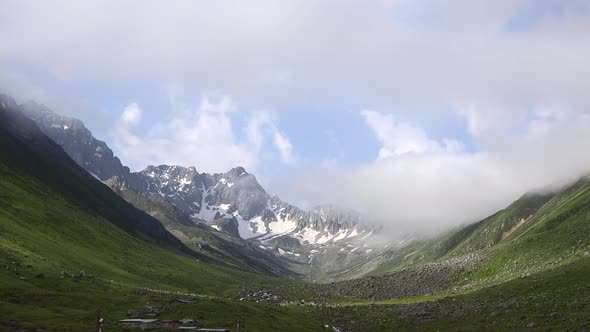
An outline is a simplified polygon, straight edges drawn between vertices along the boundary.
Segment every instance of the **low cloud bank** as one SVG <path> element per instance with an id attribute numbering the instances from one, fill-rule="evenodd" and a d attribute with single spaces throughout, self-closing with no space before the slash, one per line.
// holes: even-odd
<path id="1" fill-rule="evenodd" d="M 557 112 L 558 116 L 547 117 L 547 112 L 537 112 L 534 118 L 528 120 L 522 131 L 506 135 L 505 127 L 489 128 L 484 132 L 472 130 L 471 134 L 483 144 L 478 152 L 466 152 L 447 140 L 440 142 L 428 138 L 421 128 L 401 123 L 395 123 L 395 118 L 375 112 L 370 113 L 362 112 L 382 146 L 378 158 L 374 162 L 351 168 L 328 167 L 300 170 L 298 174 L 287 182 L 277 185 L 278 190 L 294 200 L 302 196 L 306 202 L 330 202 L 360 210 L 371 221 L 385 224 L 393 234 L 412 233 L 433 234 L 461 224 L 479 220 L 503 208 L 522 195 L 531 191 L 554 190 L 590 173 L 590 117 L 582 113 L 567 113 Z"/>

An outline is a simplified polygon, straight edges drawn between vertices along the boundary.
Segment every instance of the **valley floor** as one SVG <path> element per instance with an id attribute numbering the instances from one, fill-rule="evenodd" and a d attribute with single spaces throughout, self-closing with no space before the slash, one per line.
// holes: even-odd
<path id="1" fill-rule="evenodd" d="M 418 243 L 399 252 L 373 276 L 333 283 L 314 284 L 233 267 L 192 251 L 169 233 L 157 220 L 135 208 L 80 168 L 32 124 L 16 117 L 11 126 L 7 116 L 0 124 L 0 259 L 0 331 L 93 331 L 98 310 L 104 319 L 104 331 L 120 331 L 117 322 L 149 307 L 165 307 L 153 317 L 160 319 L 193 319 L 206 328 L 223 328 L 237 332 L 237 321 L 243 322 L 241 331 L 381 331 L 558 330 L 584 331 L 590 328 L 590 182 L 586 179 L 549 198 L 526 197 L 502 212 L 434 242 Z M 505 228 L 512 229 L 524 214 L 531 215 L 531 205 L 536 212 L 528 221 L 495 242 Z M 169 306 L 174 299 L 188 300 L 177 305 Z M 138 316 L 145 318 L 154 312 L 141 312 Z"/>
<path id="2" fill-rule="evenodd" d="M 292 281 L 276 279 L 268 292 L 275 292 L 280 301 L 256 302 L 256 297 L 240 301 L 244 293 L 262 286 L 243 288 L 233 295 L 231 291 L 224 296 L 201 296 L 180 290 L 165 292 L 144 289 L 90 276 L 40 275 L 35 266 L 4 262 L 0 280 L 3 287 L 0 296 L 0 329 L 7 330 L 93 331 L 97 309 L 102 310 L 105 320 L 105 331 L 118 331 L 115 321 L 126 318 L 129 310 L 164 305 L 175 298 L 198 299 L 195 303 L 166 308 L 158 319 L 178 319 L 189 318 L 201 322 L 205 327 L 224 328 L 237 332 L 236 323 L 241 320 L 246 331 L 379 331 L 426 330 L 457 331 L 480 330 L 563 330 L 580 331 L 590 329 L 590 258 L 583 258 L 558 268 L 469 293 L 455 294 L 450 293 L 403 299 L 380 301 L 328 299 L 319 302 L 303 283 L 294 285 Z M 301 289 L 299 294 L 294 293 L 291 289 Z M 19 277 L 15 277 L 14 271 L 18 271 Z"/>

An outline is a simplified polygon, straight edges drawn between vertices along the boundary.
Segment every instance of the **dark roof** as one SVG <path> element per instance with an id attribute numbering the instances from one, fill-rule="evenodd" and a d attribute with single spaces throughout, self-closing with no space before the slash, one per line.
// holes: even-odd
<path id="1" fill-rule="evenodd" d="M 131 323 L 146 324 L 158 322 L 158 319 L 122 319 L 124 320 L 120 320 L 119 323 Z"/>

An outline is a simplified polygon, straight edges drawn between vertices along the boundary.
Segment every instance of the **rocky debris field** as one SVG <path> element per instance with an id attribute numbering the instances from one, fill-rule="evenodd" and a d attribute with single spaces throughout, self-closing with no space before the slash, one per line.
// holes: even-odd
<path id="1" fill-rule="evenodd" d="M 275 294 L 270 290 L 259 290 L 259 291 L 243 294 L 238 295 L 237 299 L 240 301 L 253 301 L 259 303 L 263 302 L 278 303 L 282 302 L 284 299 L 280 296 Z"/>
<path id="2" fill-rule="evenodd" d="M 321 298 L 360 298 L 375 301 L 420 296 L 439 293 L 453 287 L 458 283 L 456 274 L 472 267 L 483 260 L 483 256 L 479 254 L 470 254 L 465 256 L 428 264 L 414 268 L 410 268 L 381 277 L 368 277 L 340 282 L 310 285 L 313 294 Z"/>
<path id="3" fill-rule="evenodd" d="M 337 328 L 342 332 L 396 330 L 394 331 L 415 330 L 447 330 L 452 326 L 451 330 L 462 331 L 480 329 L 484 330 L 567 331 L 588 331 L 590 327 L 590 317 L 587 313 L 590 305 L 590 297 L 585 296 L 573 301 L 564 301 L 553 298 L 541 296 L 531 296 L 527 297 L 514 297 L 506 299 L 488 299 L 469 301 L 461 301 L 456 298 L 449 298 L 426 302 L 391 305 L 377 304 L 354 306 L 326 306 L 318 307 L 319 314 L 324 318 L 327 323 Z"/>

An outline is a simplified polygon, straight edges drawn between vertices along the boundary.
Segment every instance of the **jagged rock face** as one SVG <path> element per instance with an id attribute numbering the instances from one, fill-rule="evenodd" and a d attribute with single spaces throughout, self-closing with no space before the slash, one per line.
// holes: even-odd
<path id="1" fill-rule="evenodd" d="M 140 172 L 130 174 L 125 178 L 127 187 L 131 190 L 146 195 L 159 196 L 173 204 L 178 208 L 189 215 L 193 215 L 199 211 L 202 203 L 202 193 L 201 189 L 204 185 L 197 171 L 193 168 L 188 168 L 173 166 L 148 166 L 146 169 Z"/>
<path id="2" fill-rule="evenodd" d="M 0 94 L 0 158 L 6 161 L 8 166 L 23 172 L 28 176 L 32 176 L 51 192 L 57 195 L 62 195 L 65 200 L 102 219 L 143 240 L 172 249 L 186 253 L 190 253 L 189 249 L 165 229 L 159 221 L 134 208 L 90 175 L 75 162 L 58 143 L 42 131 L 36 123 L 26 116 L 26 111 L 11 98 Z M 65 124 L 77 130 L 84 127 L 81 122 L 71 119 Z M 73 136 L 80 143 L 86 144 L 89 140 L 88 135 Z M 48 121 L 44 125 L 52 126 Z M 55 130 L 65 130 L 61 127 Z"/>
<path id="3" fill-rule="evenodd" d="M 283 220 L 288 219 L 297 220 L 297 230 L 302 230 L 306 228 L 311 228 L 317 230 L 324 230 L 333 234 L 345 229 L 353 228 L 362 222 L 360 214 L 355 211 L 331 205 L 318 206 L 310 211 L 305 211 L 282 201 L 276 196 L 270 200 L 270 206 L 273 211 L 276 211 L 276 216 Z"/>
<path id="4" fill-rule="evenodd" d="M 240 237 L 239 232 L 239 224 L 236 218 L 234 217 L 230 217 L 232 218 L 225 218 L 217 220 L 214 224 L 218 230 L 223 231 L 231 235 L 236 237 Z"/>
<path id="5" fill-rule="evenodd" d="M 165 166 L 149 166 L 143 171 L 132 173 L 125 167 L 104 142 L 97 140 L 81 121 L 56 114 L 44 106 L 31 102 L 23 105 L 24 113 L 35 121 L 42 130 L 57 143 L 81 166 L 104 182 L 113 177 L 127 188 L 141 195 L 161 197 L 195 220 L 210 221 L 221 218 L 233 218 L 237 220 L 239 233 L 242 238 L 256 238 L 263 243 L 279 236 L 288 236 L 304 244 L 320 244 L 355 237 L 371 231 L 371 227 L 362 225 L 360 215 L 353 211 L 332 206 L 321 206 L 308 211 L 304 211 L 276 197 L 269 196 L 253 175 L 249 174 L 241 167 L 236 167 L 225 173 L 210 174 L 197 172 L 195 167 Z M 112 187 L 118 183 L 110 183 Z"/>
<path id="6" fill-rule="evenodd" d="M 237 167 L 224 174 L 202 174 L 202 176 L 211 178 L 215 184 L 209 188 L 205 188 L 207 195 L 205 200 L 208 205 L 212 206 L 225 205 L 229 204 L 228 213 L 232 213 L 237 212 L 243 219 L 248 220 L 256 217 L 262 214 L 266 208 L 267 194 L 259 184 L 254 176 L 248 173 L 241 167 Z"/>
<path id="7" fill-rule="evenodd" d="M 300 242 L 296 239 L 290 236 L 278 236 L 266 242 L 266 245 L 271 247 L 274 248 L 297 248 L 301 247 L 301 246 Z"/>
<path id="8" fill-rule="evenodd" d="M 260 240 L 269 240 L 276 236 L 289 235 L 303 243 L 313 244 L 339 240 L 366 232 L 368 228 L 361 225 L 361 216 L 354 211 L 327 205 L 316 208 L 310 211 L 304 211 L 276 197 L 269 196 L 252 175 L 247 173 L 242 167 L 237 167 L 225 173 L 217 174 L 198 173 L 194 167 L 186 168 L 178 166 L 151 166 L 140 172 L 129 174 L 126 178 L 127 188 L 142 194 L 160 196 L 193 218 L 209 221 L 221 218 L 235 217 L 238 221 L 240 235 L 244 238 L 260 237 Z"/>
<path id="9" fill-rule="evenodd" d="M 143 194 L 158 195 L 166 199 L 192 217 L 207 220 L 216 219 L 227 214 L 237 214 L 242 218 L 248 220 L 262 214 L 266 207 L 267 194 L 258 183 L 253 175 L 249 174 L 241 167 L 235 168 L 226 173 L 216 174 L 198 173 L 194 167 L 187 168 L 178 166 L 151 166 L 140 172 L 129 174 L 126 178 L 127 185 L 130 189 Z"/>
<path id="10" fill-rule="evenodd" d="M 115 176 L 123 176 L 129 173 L 129 168 L 122 165 L 120 159 L 115 157 L 105 142 L 96 139 L 80 120 L 59 115 L 55 113 L 46 107 L 33 102 L 28 102 L 22 105 L 23 113 L 33 120 L 46 135 L 61 146 L 70 157 L 89 172 L 103 181 Z"/>

